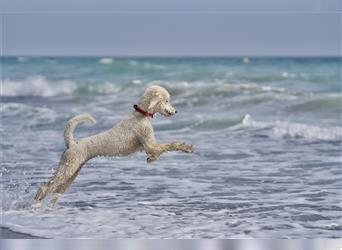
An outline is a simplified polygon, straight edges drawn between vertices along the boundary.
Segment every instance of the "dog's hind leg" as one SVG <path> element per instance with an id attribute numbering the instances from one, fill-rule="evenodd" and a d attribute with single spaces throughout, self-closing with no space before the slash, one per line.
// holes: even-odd
<path id="1" fill-rule="evenodd" d="M 56 177 L 55 179 L 55 175 L 49 182 L 45 184 L 40 187 L 39 188 L 34 198 L 34 203 L 37 203 L 43 200 L 48 194 L 50 192 L 53 190 L 54 186 L 53 184 L 54 184 Z"/>
<path id="2" fill-rule="evenodd" d="M 34 198 L 34 202 L 39 202 L 43 199 L 45 198 L 48 193 L 49 189 L 49 186 L 48 185 L 44 185 L 40 187 L 37 192 Z"/>
<path id="3" fill-rule="evenodd" d="M 53 193 L 54 191 L 54 195 L 50 202 L 51 205 L 53 206 L 57 203 L 59 198 L 63 195 L 70 186 L 75 179 L 79 173 L 84 164 L 84 163 L 80 165 L 79 165 L 76 171 L 69 177 L 66 177 L 65 175 L 64 181 L 54 188 Z M 69 173 L 70 175 L 70 172 Z"/>
<path id="4" fill-rule="evenodd" d="M 58 167 L 51 180 L 45 185 L 40 188 L 37 193 L 34 200 L 36 202 L 40 201 L 46 197 L 49 192 L 62 195 L 67 189 L 75 178 L 83 165 L 87 161 L 87 157 L 83 150 L 73 148 L 69 148 L 63 153 Z M 59 198 L 56 198 L 55 204 Z"/>
<path id="5" fill-rule="evenodd" d="M 37 203 L 41 201 L 47 196 L 49 192 L 53 191 L 55 187 L 55 183 L 57 183 L 59 178 L 58 177 L 58 172 L 57 172 L 48 183 L 45 184 L 40 187 L 39 188 L 34 198 L 34 203 Z"/>
<path id="6" fill-rule="evenodd" d="M 47 196 L 49 192 L 53 191 L 54 187 L 55 187 L 55 183 L 58 183 L 59 179 L 62 179 L 58 176 L 62 176 L 58 173 L 61 173 L 65 168 L 63 167 L 64 157 L 64 156 L 65 151 L 62 155 L 58 168 L 54 175 L 48 183 L 46 183 L 40 187 L 39 188 L 34 198 L 34 203 L 37 203 L 41 201 Z"/>

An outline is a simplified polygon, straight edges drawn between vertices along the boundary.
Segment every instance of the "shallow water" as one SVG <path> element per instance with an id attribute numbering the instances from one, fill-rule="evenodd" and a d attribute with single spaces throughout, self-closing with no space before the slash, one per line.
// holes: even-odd
<path id="1" fill-rule="evenodd" d="M 1 99 L 1 135 L 2 225 L 17 231 L 44 237 L 116 238 L 293 238 L 340 237 L 342 232 L 341 171 L 342 128 L 341 121 L 341 60 L 337 58 L 315 59 L 290 59 L 252 58 L 250 64 L 243 64 L 239 58 L 197 59 L 164 58 L 160 59 L 53 58 L 14 58 L 3 58 L 3 95 Z M 97 120 L 97 125 L 79 124 L 74 137 L 79 138 L 105 130 L 130 113 L 142 90 L 150 84 L 159 84 L 168 88 L 172 96 L 172 103 L 180 112 L 170 119 L 158 115 L 153 121 L 157 139 L 162 143 L 179 140 L 195 144 L 195 154 L 170 153 L 163 155 L 158 162 L 146 164 L 146 156 L 142 153 L 123 158 L 97 158 L 87 163 L 70 189 L 61 199 L 56 208 L 50 208 L 45 205 L 32 207 L 30 203 L 39 185 L 48 180 L 55 169 L 64 146 L 63 131 L 66 121 L 75 114 L 90 112 Z"/>

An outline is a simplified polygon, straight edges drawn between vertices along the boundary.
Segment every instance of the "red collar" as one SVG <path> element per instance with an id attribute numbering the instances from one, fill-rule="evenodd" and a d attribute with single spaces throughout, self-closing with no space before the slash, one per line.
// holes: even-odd
<path id="1" fill-rule="evenodd" d="M 144 116 L 153 118 L 153 113 L 148 113 L 150 112 L 145 111 L 138 107 L 139 106 L 135 104 L 134 106 L 133 106 L 136 111 L 144 115 Z"/>

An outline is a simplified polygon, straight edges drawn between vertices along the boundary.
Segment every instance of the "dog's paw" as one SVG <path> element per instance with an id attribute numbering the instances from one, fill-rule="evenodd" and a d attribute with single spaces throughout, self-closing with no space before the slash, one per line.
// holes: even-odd
<path id="1" fill-rule="evenodd" d="M 149 155 L 147 159 L 147 163 L 150 163 L 159 159 L 159 157 L 155 155 Z"/>
<path id="2" fill-rule="evenodd" d="M 191 144 L 182 143 L 181 146 L 181 150 L 184 152 L 189 153 L 193 153 L 193 145 Z"/>

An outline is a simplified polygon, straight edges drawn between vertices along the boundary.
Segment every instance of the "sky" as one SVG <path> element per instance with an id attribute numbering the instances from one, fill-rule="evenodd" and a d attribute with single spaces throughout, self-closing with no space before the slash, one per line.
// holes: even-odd
<path id="1" fill-rule="evenodd" d="M 113 0 L 25 0 L 2 0 L 0 4 L 1 16 L 1 46 L 3 55 L 18 55 L 101 56 L 341 56 L 341 0 L 182 0 L 127 0 L 123 1 Z"/>

